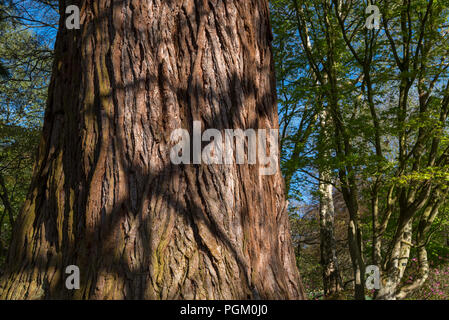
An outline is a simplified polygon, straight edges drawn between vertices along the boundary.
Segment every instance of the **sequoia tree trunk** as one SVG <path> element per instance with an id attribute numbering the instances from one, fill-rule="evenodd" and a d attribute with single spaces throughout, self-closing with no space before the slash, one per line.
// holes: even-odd
<path id="1" fill-rule="evenodd" d="M 0 297 L 4 299 L 49 299 L 296 299 L 304 297 L 291 242 L 283 182 L 278 165 L 276 175 L 259 176 L 262 163 L 241 165 L 174 165 L 170 160 L 170 151 L 175 143 L 169 138 L 175 129 L 186 129 L 192 134 L 192 121 L 200 121 L 203 129 L 278 129 L 278 123 L 268 4 L 267 0 L 80 0 L 76 1 L 60 1 L 61 15 L 70 4 L 78 5 L 81 13 L 81 30 L 67 30 L 62 17 L 55 47 L 55 60 L 41 143 L 29 196 L 16 225 L 6 272 L 0 282 Z M 70 291 L 65 288 L 65 267 L 77 265 L 81 273 L 81 289 Z"/>

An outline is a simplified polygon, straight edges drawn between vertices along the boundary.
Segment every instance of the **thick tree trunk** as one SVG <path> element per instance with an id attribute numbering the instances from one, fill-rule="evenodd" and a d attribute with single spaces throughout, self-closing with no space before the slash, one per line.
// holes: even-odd
<path id="1" fill-rule="evenodd" d="M 56 44 L 56 58 L 39 155 L 30 192 L 15 229 L 7 270 L 0 283 L 0 297 L 4 299 L 70 298 L 81 299 L 291 299 L 304 298 L 296 267 L 285 204 L 283 181 L 279 170 L 272 176 L 258 175 L 262 165 L 174 165 L 170 160 L 170 151 L 174 144 L 169 135 L 176 129 L 188 129 L 192 136 L 192 121 L 201 121 L 203 129 L 278 129 L 278 122 L 267 0 L 224 0 L 220 1 L 186 0 L 86 0 L 69 3 L 61 1 L 61 13 L 68 4 L 79 4 L 81 11 L 81 30 L 66 30 L 62 21 Z M 64 288 L 65 267 L 76 264 L 81 270 L 81 288 L 72 292 Z"/>

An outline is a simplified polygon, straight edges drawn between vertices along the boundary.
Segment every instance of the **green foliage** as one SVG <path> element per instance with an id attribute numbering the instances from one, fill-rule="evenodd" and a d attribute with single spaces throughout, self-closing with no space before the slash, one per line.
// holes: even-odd
<path id="1" fill-rule="evenodd" d="M 46 44 L 45 39 L 40 38 L 27 27 L 18 24 L 8 19 L 0 22 L 0 55 L 2 64 L 8 71 L 8 77 L 0 80 L 0 193 L 1 197 L 0 208 L 0 268 L 4 261 L 12 230 L 12 225 L 25 199 L 29 185 L 31 181 L 32 169 L 41 129 L 52 60 L 52 51 Z"/>
<path id="2" fill-rule="evenodd" d="M 335 194 L 344 194 L 346 207 L 360 224 L 364 249 L 363 254 L 366 261 L 373 260 L 373 233 L 382 232 L 382 258 L 386 262 L 394 260 L 390 249 L 403 235 L 402 225 L 406 221 L 412 221 L 412 246 L 425 245 L 430 259 L 444 253 L 447 242 L 436 235 L 448 225 L 445 211 L 449 180 L 449 53 L 449 31 L 449 0 L 436 1 L 418 0 L 405 4 L 401 1 L 379 2 L 383 19 L 380 31 L 364 29 L 366 2 L 357 2 L 310 0 L 271 0 L 275 38 L 274 42 L 281 113 L 281 125 L 285 130 L 283 137 L 282 166 L 290 196 L 297 206 L 307 206 L 318 198 L 313 194 L 317 188 L 320 172 L 330 173 L 336 186 Z M 378 210 L 377 223 L 385 222 L 385 229 L 373 224 L 373 200 Z M 320 129 L 317 116 L 327 115 L 325 129 Z M 437 213 L 429 218 L 428 212 Z M 432 206 L 441 210 L 431 211 Z M 309 196 L 304 196 L 306 188 Z"/>

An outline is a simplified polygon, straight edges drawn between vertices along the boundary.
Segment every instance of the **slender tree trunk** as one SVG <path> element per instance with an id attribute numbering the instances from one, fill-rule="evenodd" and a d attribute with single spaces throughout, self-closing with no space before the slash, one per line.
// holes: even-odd
<path id="1" fill-rule="evenodd" d="M 430 230 L 433 223 L 438 215 L 440 207 L 447 195 L 442 195 L 440 191 L 436 190 L 433 193 L 421 215 L 416 234 L 416 248 L 418 259 L 419 270 L 412 283 L 404 285 L 401 284 L 410 256 L 411 247 L 413 246 L 412 242 L 413 232 L 413 221 L 415 213 L 406 212 L 407 208 L 402 210 L 398 221 L 398 225 L 392 245 L 392 250 L 386 258 L 386 263 L 382 275 L 382 287 L 376 299 L 383 300 L 390 300 L 405 299 L 409 294 L 418 289 L 424 284 L 429 275 L 429 264 L 427 256 L 426 244 L 428 243 Z"/>
<path id="2" fill-rule="evenodd" d="M 323 270 L 323 284 L 325 296 L 332 296 L 338 293 L 342 288 L 341 276 L 338 263 L 336 241 L 334 231 L 334 226 L 335 214 L 333 196 L 333 187 L 330 182 L 332 178 L 327 168 L 320 168 L 320 180 L 319 184 L 320 204 L 320 241 L 321 263 Z M 327 139 L 326 124 L 327 113 L 323 111 L 320 118 L 321 134 L 321 139 Z M 330 156 L 326 150 L 328 149 L 324 145 L 319 151 L 325 154 L 321 155 L 325 158 Z"/>
<path id="3" fill-rule="evenodd" d="M 331 184 L 325 183 L 320 183 L 320 192 L 321 196 L 320 205 L 320 224 L 321 246 L 320 244 L 321 252 L 321 264 L 323 268 L 323 274 L 324 294 L 327 296 L 331 296 L 341 291 L 342 287 L 341 279 L 337 255 L 336 248 L 336 241 L 334 233 L 334 215 L 333 192 L 332 194 L 333 187 Z M 321 179 L 330 178 L 324 173 L 320 173 Z"/>
<path id="4" fill-rule="evenodd" d="M 81 299 L 295 299 L 304 297 L 292 247 L 281 170 L 271 176 L 258 175 L 262 165 L 174 165 L 170 160 L 170 151 L 174 144 L 169 135 L 176 129 L 187 129 L 193 137 L 192 121 L 200 121 L 203 129 L 278 129 L 278 124 L 268 7 L 266 0 L 225 0 L 221 1 L 185 0 L 86 0 L 60 3 L 62 14 L 67 4 L 78 4 L 81 9 L 81 30 L 66 30 L 62 19 L 56 43 L 56 57 L 50 89 L 43 134 L 30 193 L 16 225 L 6 273 L 0 282 L 0 297 L 4 299 L 72 298 Z M 64 269 L 69 265 L 77 265 L 81 272 L 81 289 L 73 291 L 66 290 Z"/>
<path id="5" fill-rule="evenodd" d="M 354 296 L 356 300 L 365 300 L 365 262 L 364 264 L 361 236 L 361 231 L 359 227 L 356 219 L 350 219 L 348 227 L 348 241 L 351 260 L 353 266 L 354 282 Z"/>
<path id="6" fill-rule="evenodd" d="M 372 239 L 373 243 L 372 254 L 372 264 L 377 266 L 381 269 L 382 253 L 381 251 L 382 247 L 382 240 L 381 236 L 382 232 L 379 221 L 379 199 L 377 187 L 375 187 L 372 198 L 372 228 L 373 232 Z"/>

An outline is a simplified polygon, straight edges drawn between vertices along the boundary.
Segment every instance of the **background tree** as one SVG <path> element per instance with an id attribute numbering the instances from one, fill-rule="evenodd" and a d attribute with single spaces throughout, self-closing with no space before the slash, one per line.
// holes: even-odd
<path id="1" fill-rule="evenodd" d="M 348 248 L 352 259 L 355 282 L 355 298 L 363 299 L 365 261 L 369 260 L 382 269 L 383 286 L 377 297 L 384 299 L 405 298 L 423 285 L 429 271 L 426 249 L 436 228 L 435 224 L 440 208 L 444 208 L 447 186 L 447 82 L 448 78 L 447 39 L 448 1 L 379 1 L 383 20 L 380 29 L 367 30 L 365 10 L 370 3 L 347 1 L 307 1 L 293 0 L 274 2 L 284 8 L 282 18 L 288 20 L 283 25 L 291 25 L 289 31 L 279 30 L 284 36 L 284 42 L 299 43 L 296 47 L 297 77 L 304 77 L 303 70 L 317 80 L 317 84 L 305 81 L 294 83 L 304 92 L 315 90 L 315 100 L 323 99 L 323 106 L 331 118 L 327 130 L 332 138 L 326 147 L 331 156 L 317 155 L 315 164 L 323 163 L 338 181 L 336 188 L 343 196 L 349 219 Z M 419 272 L 411 283 L 405 283 L 404 278 L 411 254 L 416 255 Z M 308 145 L 314 137 L 315 130 L 302 145 Z M 320 110 L 319 104 L 315 104 L 314 110 Z M 293 26 L 297 26 L 297 32 L 291 31 Z M 277 49 L 289 52 L 283 46 Z"/>
<path id="2" fill-rule="evenodd" d="M 329 61 L 324 62 L 329 55 L 339 55 L 333 47 L 338 40 L 338 33 L 334 32 L 336 24 L 329 26 L 324 30 L 310 30 L 311 26 L 324 25 L 325 21 L 316 13 L 324 8 L 317 3 L 317 8 L 313 9 L 308 8 L 306 16 L 300 2 L 292 1 L 277 1 L 272 4 L 278 17 L 276 21 L 284 28 L 274 29 L 281 34 L 278 49 L 281 53 L 279 58 L 280 70 L 284 71 L 283 65 L 289 64 L 289 85 L 291 92 L 300 91 L 303 95 L 294 102 L 299 105 L 305 105 L 306 112 L 299 113 L 297 107 L 291 111 L 300 119 L 295 122 L 291 121 L 287 124 L 294 128 L 299 122 L 299 131 L 302 135 L 291 133 L 288 137 L 294 147 L 284 144 L 283 149 L 288 158 L 284 163 L 284 168 L 287 184 L 290 176 L 296 175 L 300 180 L 312 176 L 317 189 L 320 201 L 321 249 L 324 290 L 326 295 L 332 294 L 339 291 L 341 287 L 336 252 L 333 218 L 333 193 L 332 181 L 334 177 L 333 167 L 329 166 L 334 154 L 330 151 L 334 145 L 329 145 L 326 137 L 333 137 L 336 131 L 328 128 L 331 123 L 329 100 L 329 93 L 335 94 L 336 88 L 331 82 L 334 63 Z M 361 256 L 357 250 L 353 251 L 355 274 L 361 275 L 363 267 L 357 257 Z M 357 286 L 360 298 L 365 297 L 361 291 L 363 279 L 359 277 Z M 354 242 L 352 247 L 357 248 L 357 243 L 361 238 L 354 235 Z M 286 99 L 281 101 L 282 108 L 288 105 L 290 101 Z M 357 222 L 357 210 L 353 209 L 353 221 Z M 281 113 L 284 119 L 288 120 L 292 117 L 285 113 Z M 282 55 L 291 55 L 290 59 L 283 59 Z M 330 48 L 319 47 L 319 44 L 325 45 Z M 325 38 L 329 41 L 326 45 Z M 309 155 L 315 155 L 314 159 Z M 315 174 L 309 170 L 314 170 Z"/>
<path id="3" fill-rule="evenodd" d="M 30 23 L 11 16 L 19 16 L 21 12 L 12 1 L 7 7 L 3 7 L 0 37 L 0 53 L 2 63 L 8 71 L 8 76 L 0 80 L 0 204 L 2 209 L 0 213 L 0 271 L 2 269 L 10 239 L 13 224 L 24 201 L 29 187 L 36 148 L 38 144 L 51 68 L 52 55 L 51 40 L 31 30 Z"/>

